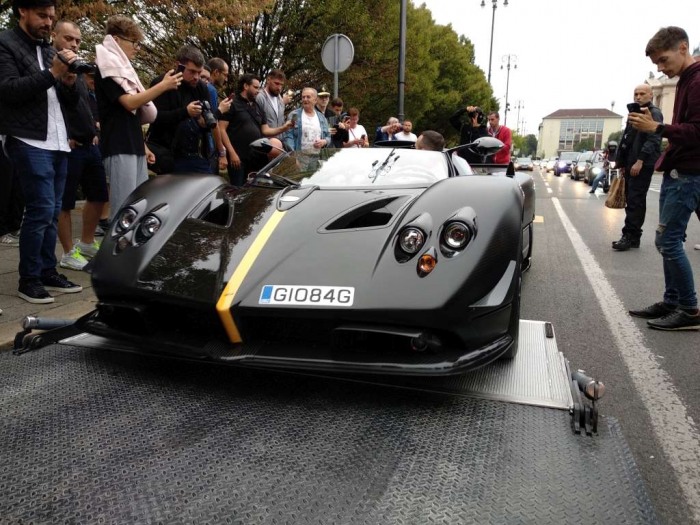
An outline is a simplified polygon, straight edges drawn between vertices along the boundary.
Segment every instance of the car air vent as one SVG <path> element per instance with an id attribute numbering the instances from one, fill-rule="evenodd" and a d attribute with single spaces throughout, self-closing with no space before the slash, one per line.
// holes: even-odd
<path id="1" fill-rule="evenodd" d="M 232 205 L 230 191 L 223 189 L 219 189 L 210 194 L 195 208 L 190 217 L 214 224 L 220 226 L 229 226 L 232 216 Z"/>
<path id="2" fill-rule="evenodd" d="M 325 229 L 331 231 L 364 228 L 370 228 L 384 226 L 388 224 L 407 199 L 407 196 L 393 196 L 364 203 L 357 207 L 347 211 L 341 216 L 333 220 Z"/>

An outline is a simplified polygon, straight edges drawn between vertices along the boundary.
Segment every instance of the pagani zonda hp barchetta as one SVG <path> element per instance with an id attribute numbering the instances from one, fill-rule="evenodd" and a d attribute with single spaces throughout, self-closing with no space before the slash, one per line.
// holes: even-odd
<path id="1" fill-rule="evenodd" d="M 234 188 L 217 176 L 159 176 L 140 186 L 119 209 L 94 261 L 92 280 L 98 303 L 96 311 L 80 320 L 80 327 L 133 350 L 256 366 L 334 371 L 432 375 L 461 373 L 517 352 L 521 275 L 531 260 L 534 191 L 532 179 L 525 173 L 477 175 L 457 153 L 393 148 L 350 149 L 284 153 L 250 178 L 245 188 Z M 482 153 L 497 149 L 501 143 L 487 136 L 480 144 Z M 270 147 L 263 139 L 257 147 Z"/>

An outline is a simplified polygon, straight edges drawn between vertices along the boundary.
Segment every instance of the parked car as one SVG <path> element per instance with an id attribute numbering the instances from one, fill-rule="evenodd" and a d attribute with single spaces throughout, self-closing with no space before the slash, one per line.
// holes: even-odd
<path id="1" fill-rule="evenodd" d="M 579 152 L 569 151 L 562 151 L 554 167 L 554 176 L 560 176 L 564 173 L 571 173 L 571 165 L 573 161 L 579 154 Z"/>
<path id="2" fill-rule="evenodd" d="M 517 158 L 514 163 L 514 169 L 522 171 L 534 171 L 534 164 L 531 158 L 526 157 L 524 158 Z"/>
<path id="3" fill-rule="evenodd" d="M 586 173 L 590 166 L 590 162 L 593 157 L 594 153 L 593 151 L 587 151 L 580 153 L 574 163 L 572 163 L 571 170 L 570 178 L 575 180 L 583 179 Z"/>
<path id="4" fill-rule="evenodd" d="M 471 166 L 454 151 L 425 151 L 387 147 L 285 152 L 259 171 L 251 174 L 245 187 L 237 188 L 215 175 L 161 175 L 141 185 L 121 204 L 94 260 L 92 282 L 98 301 L 95 311 L 78 322 L 84 331 L 110 338 L 116 351 L 136 342 L 140 352 L 258 367 L 413 375 L 441 375 L 461 373 L 517 353 L 522 273 L 530 263 L 535 199 L 533 178 L 527 173 L 505 171 L 499 166 Z M 504 145 L 496 139 L 484 136 L 475 142 L 479 154 L 493 154 Z M 262 138 L 250 146 L 262 154 L 274 146 Z"/>

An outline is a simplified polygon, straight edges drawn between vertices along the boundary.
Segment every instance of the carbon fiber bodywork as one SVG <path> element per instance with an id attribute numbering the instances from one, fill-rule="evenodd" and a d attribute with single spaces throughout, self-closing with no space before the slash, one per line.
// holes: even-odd
<path id="1" fill-rule="evenodd" d="M 529 176 L 459 176 L 447 153 L 403 151 L 397 169 L 409 183 L 355 186 L 303 184 L 255 184 L 238 190 L 216 176 L 161 176 L 139 187 L 121 208 L 132 208 L 138 215 L 133 225 L 121 229 L 116 220 L 94 261 L 93 285 L 99 301 L 96 313 L 81 321 L 81 328 L 94 334 L 141 343 L 142 351 L 260 366 L 412 374 L 451 374 L 474 368 L 517 350 L 520 284 L 522 268 L 530 262 L 535 189 Z M 264 287 L 353 290 L 351 304 L 271 304 L 263 302 Z M 469 224 L 473 235 L 465 249 L 451 251 L 442 240 L 445 225 L 456 220 Z M 422 229 L 426 242 L 415 256 L 405 254 L 398 246 L 398 236 L 408 225 Z M 410 170 L 413 160 L 435 159 L 435 169 L 446 171 L 431 181 L 420 181 L 421 174 Z M 158 217 L 160 229 L 146 239 L 140 225 L 149 214 Z M 422 254 L 431 254 L 436 262 L 433 271 L 423 275 L 417 265 Z M 357 154 L 343 150 L 345 170 Z"/>

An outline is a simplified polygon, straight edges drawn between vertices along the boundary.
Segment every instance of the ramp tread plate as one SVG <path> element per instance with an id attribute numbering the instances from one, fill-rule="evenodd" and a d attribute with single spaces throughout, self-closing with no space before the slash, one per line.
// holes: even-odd
<path id="1" fill-rule="evenodd" d="M 573 435 L 563 411 L 315 377 L 257 371 L 55 345 L 19 356 L 0 354 L 0 439 L 3 457 L 0 472 L 0 521 L 11 523 L 230 523 L 261 524 L 284 523 L 410 524 L 421 523 L 657 523 L 656 518 L 629 450 L 614 419 L 602 419 L 600 436 L 589 438 Z"/>
<path id="2" fill-rule="evenodd" d="M 470 373 L 454 376 L 431 378 L 419 378 L 395 376 L 365 376 L 365 380 L 369 383 L 470 396 L 481 398 L 568 410 L 573 405 L 562 354 L 557 351 L 556 337 L 546 338 L 545 322 L 538 321 L 520 320 L 519 352 L 514 360 L 500 360 Z M 89 348 L 99 347 L 109 349 L 126 348 L 127 344 L 120 342 L 116 346 L 110 340 L 88 334 L 80 334 L 60 342 Z M 312 375 L 320 376 L 327 375 L 322 373 L 313 373 Z"/>

